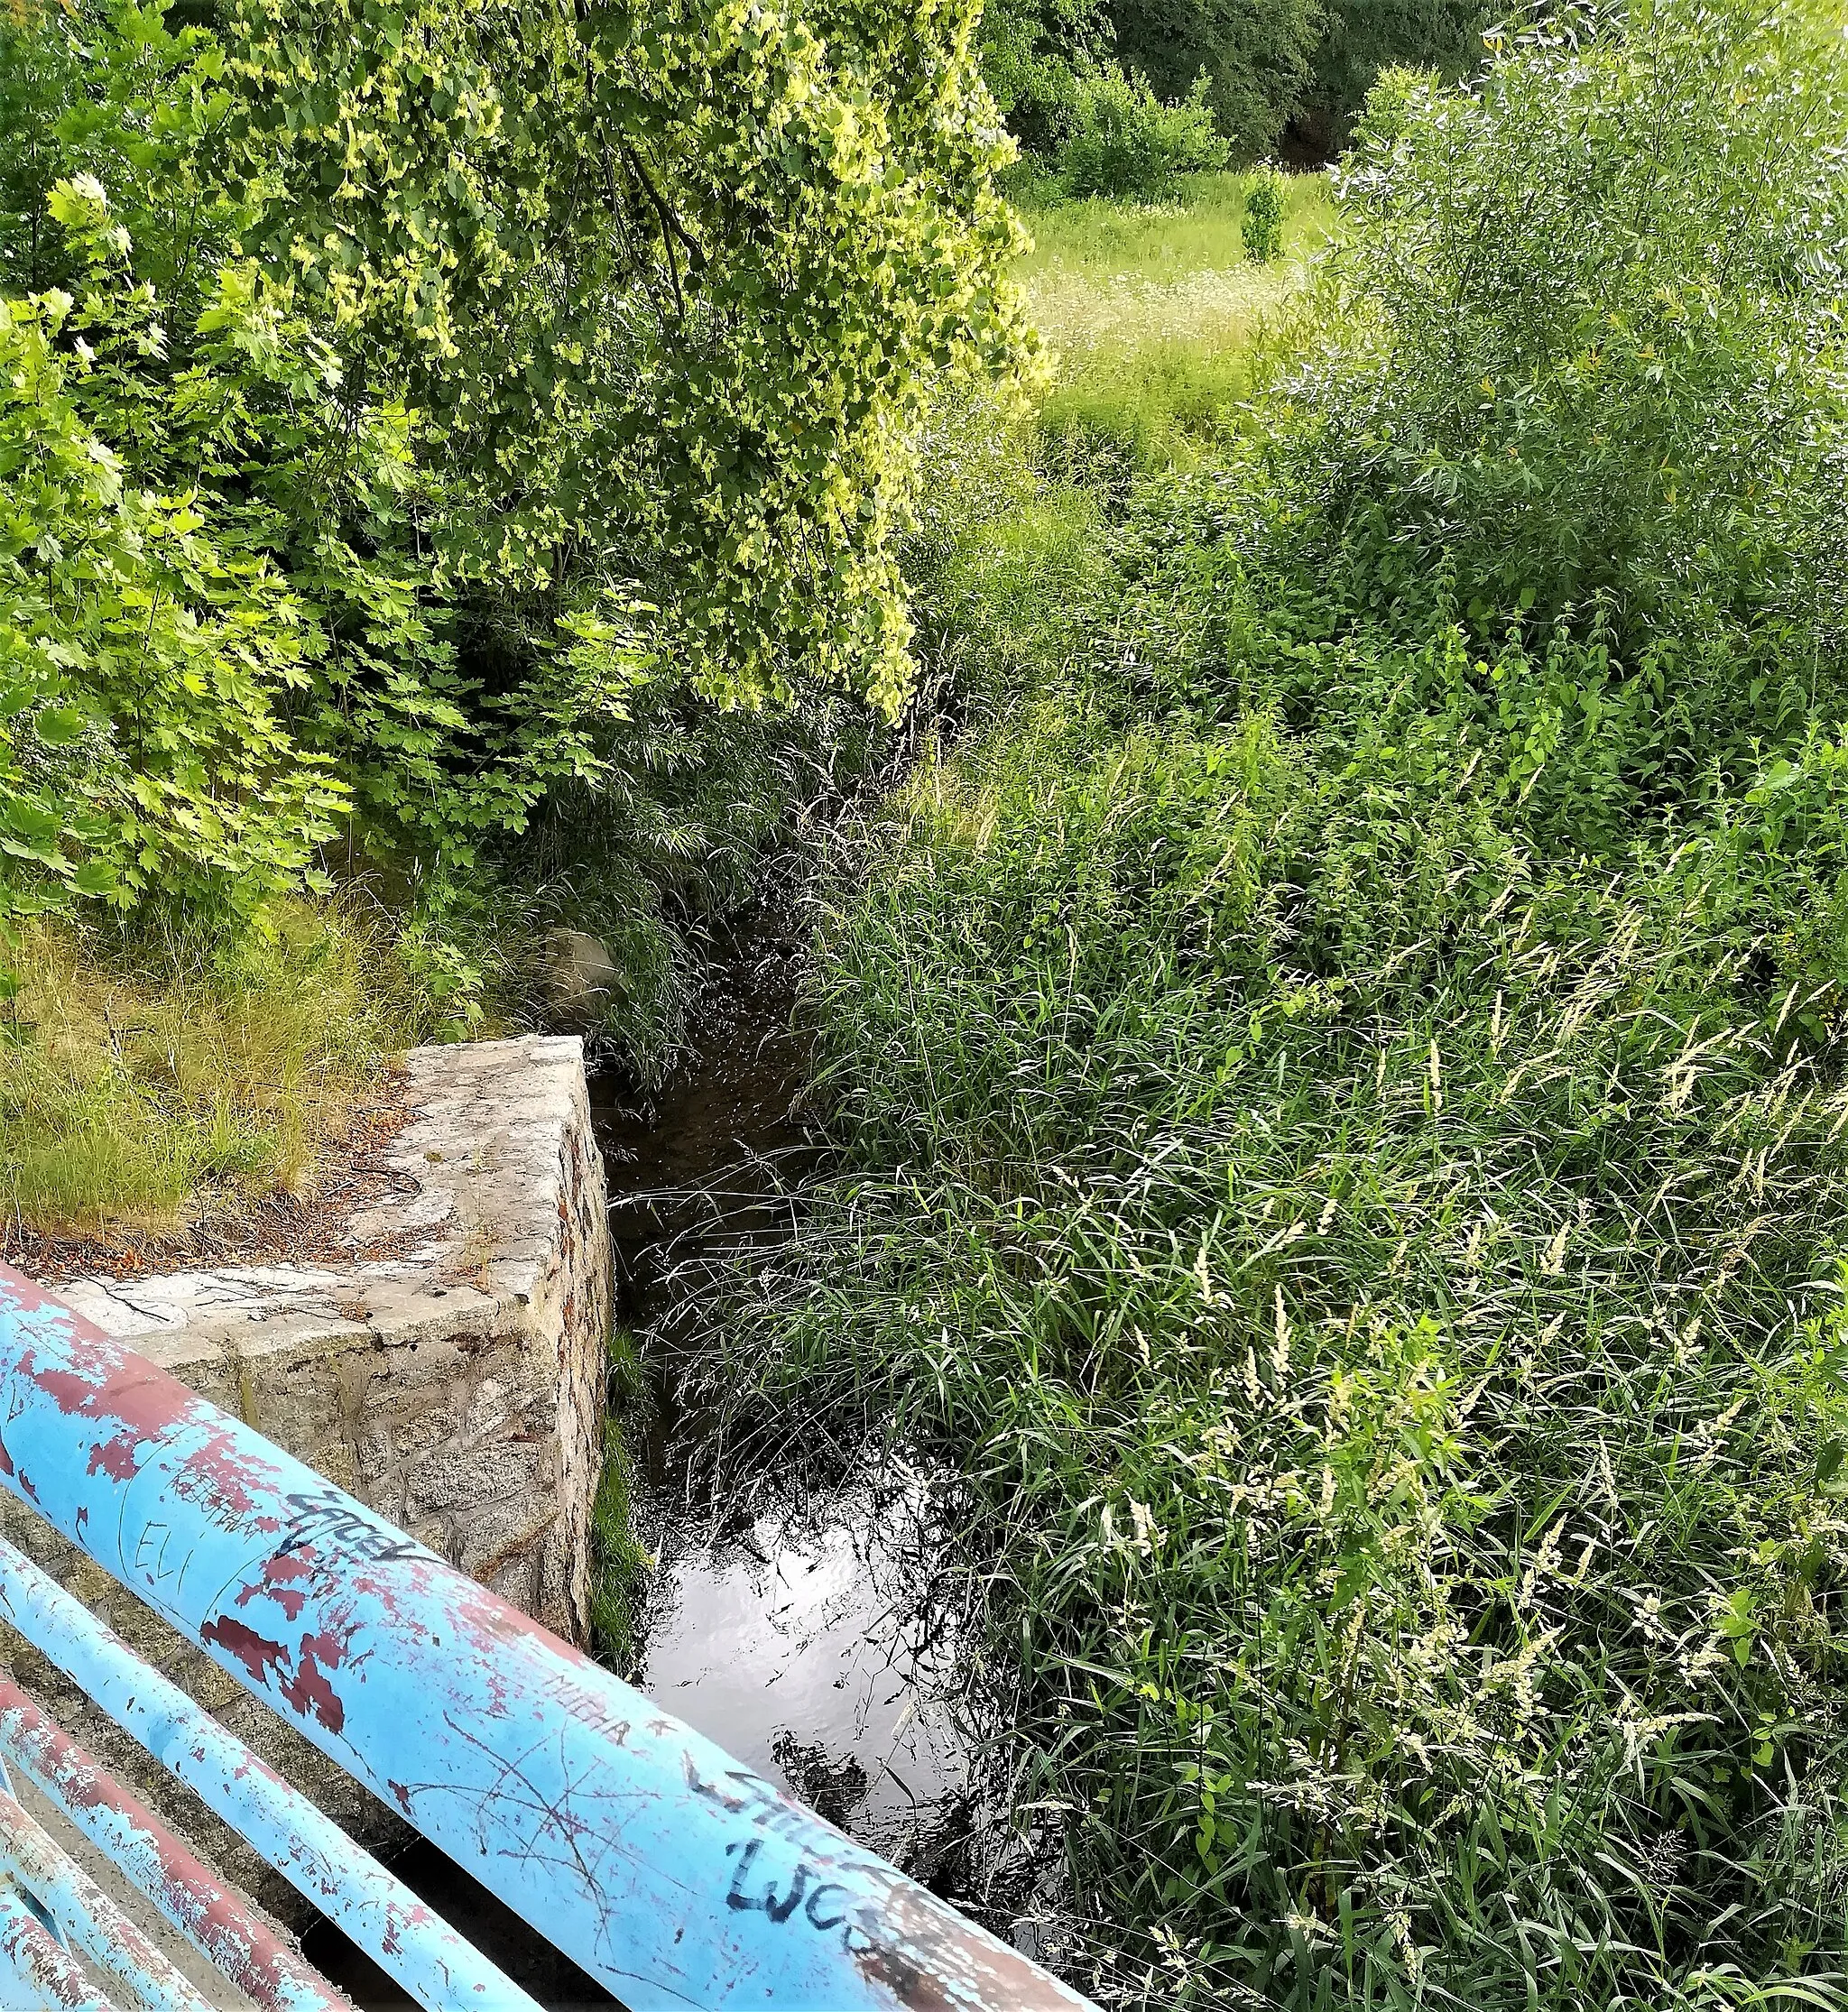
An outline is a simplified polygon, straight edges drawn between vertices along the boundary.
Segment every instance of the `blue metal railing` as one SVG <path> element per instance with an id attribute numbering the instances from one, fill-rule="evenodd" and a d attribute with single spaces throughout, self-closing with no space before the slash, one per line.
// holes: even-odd
<path id="1" fill-rule="evenodd" d="M 0 1482 L 637 2012 L 768 2005 L 801 2012 L 1083 2012 L 1077 1995 L 255 1432 L 103 1334 L 29 1281 L 0 1266 Z M 13 1546 L 0 1543 L 0 1613 L 433 2012 L 520 2012 L 533 2002 L 263 1761 Z M 327 2012 L 342 2000 L 248 1906 L 14 1686 L 0 1681 L 0 1754 L 52 1798 L 244 1993 L 278 2012 Z M 0 2005 L 107 2005 L 20 1897 L 28 1896 L 139 2004 L 191 2009 L 190 1987 L 149 1964 L 88 1882 L 74 1884 L 0 1799 Z"/>

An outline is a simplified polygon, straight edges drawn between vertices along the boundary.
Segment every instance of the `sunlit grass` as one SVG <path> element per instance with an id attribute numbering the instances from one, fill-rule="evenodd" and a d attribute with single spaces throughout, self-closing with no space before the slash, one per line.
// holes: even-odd
<path id="1" fill-rule="evenodd" d="M 1035 242 L 1018 269 L 1037 293 L 1048 277 L 1086 275 L 1097 279 L 1132 278 L 1156 284 L 1189 281 L 1204 272 L 1231 271 L 1246 265 L 1241 229 L 1251 176 L 1224 173 L 1196 177 L 1182 199 L 1171 204 L 1132 205 L 1097 198 L 1027 211 L 1024 220 Z M 1284 268 L 1312 254 L 1332 238 L 1337 220 L 1325 173 L 1287 176 L 1284 184 Z"/>
<path id="2" fill-rule="evenodd" d="M 1246 260 L 1240 232 L 1249 177 L 1203 176 L 1180 204 L 1130 207 L 1095 199 L 1030 212 L 1025 219 L 1036 243 L 1020 266 L 1033 319 L 1050 353 L 1050 379 L 1039 412 L 1048 472 L 1079 481 L 1198 463 L 1237 426 L 1237 408 L 1249 391 L 1252 346 L 1299 286 L 1312 257 L 1330 241 L 1336 221 L 1324 175 L 1288 177 L 1285 192 L 1283 257 L 1265 265 Z"/>
<path id="3" fill-rule="evenodd" d="M 269 929 L 231 952 L 171 937 L 139 937 L 131 947 L 44 924 L 30 929 L 14 956 L 23 988 L 0 1016 L 0 1208 L 26 1230 L 60 1234 L 174 1230 L 203 1197 L 228 1205 L 262 1191 L 300 1192 L 311 1185 L 319 1155 L 396 1050 L 422 1031 L 414 986 L 359 922 L 300 901 L 279 910 Z"/>

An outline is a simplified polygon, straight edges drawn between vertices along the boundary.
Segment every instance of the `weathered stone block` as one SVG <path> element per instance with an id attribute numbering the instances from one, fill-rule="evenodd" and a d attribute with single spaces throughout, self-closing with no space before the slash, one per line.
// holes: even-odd
<path id="1" fill-rule="evenodd" d="M 413 1051 L 406 1062 L 412 1118 L 385 1155 L 399 1192 L 351 1219 L 351 1262 L 235 1267 L 120 1281 L 88 1278 L 55 1289 L 79 1312 L 393 1519 L 411 1535 L 568 1638 L 582 1640 L 589 1624 L 591 1510 L 600 1470 L 611 1267 L 602 1165 L 592 1132 L 580 1043 L 574 1038 L 531 1038 Z M 380 1842 L 402 1831 L 398 1820 L 95 1566 L 10 1500 L 0 1520 L 8 1535 L 354 1833 Z M 116 1731 L 33 1652 L 20 1652 L 15 1674 L 62 1722 L 213 1860 L 286 1918 L 300 1918 L 292 1897 L 186 1792 Z"/>

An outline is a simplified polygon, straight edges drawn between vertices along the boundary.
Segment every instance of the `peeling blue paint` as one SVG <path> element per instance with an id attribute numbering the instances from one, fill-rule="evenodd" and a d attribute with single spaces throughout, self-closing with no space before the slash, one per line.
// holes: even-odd
<path id="1" fill-rule="evenodd" d="M 0 1481 L 638 2012 L 765 2006 L 815 2012 L 1085 2012 L 1077 1995 L 324 1479 L 5 1268 L 0 1268 L 0 1358 L 9 1371 L 0 1417 Z"/>

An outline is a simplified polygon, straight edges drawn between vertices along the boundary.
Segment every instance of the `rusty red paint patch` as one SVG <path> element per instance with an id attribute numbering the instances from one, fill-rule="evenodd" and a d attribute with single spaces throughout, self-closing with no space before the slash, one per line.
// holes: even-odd
<path id="1" fill-rule="evenodd" d="M 280 1555 L 266 1561 L 261 1578 L 241 1589 L 233 1603 L 241 1608 L 255 1598 L 267 1597 L 274 1601 L 291 1621 L 298 1619 L 309 1597 L 309 1587 L 290 1583 L 315 1579 L 320 1569 L 310 1555 L 297 1552 Z"/>
<path id="2" fill-rule="evenodd" d="M 189 1453 L 173 1484 L 177 1493 L 240 1515 L 251 1512 L 270 1476 L 218 1423 L 222 1414 L 180 1381 L 138 1356 L 72 1313 L 66 1347 L 69 1368 L 42 1363 L 29 1349 L 20 1371 L 49 1396 L 65 1416 L 118 1426 L 91 1449 L 88 1471 L 126 1481 L 136 1472 L 141 1447 L 189 1426 L 204 1428 L 204 1441 Z"/>
<path id="3" fill-rule="evenodd" d="M 300 1660 L 294 1676 L 282 1686 L 282 1694 L 302 1717 L 312 1715 L 330 1732 L 339 1734 L 345 1723 L 345 1706 L 329 1681 L 328 1673 L 338 1669 L 345 1660 L 345 1643 L 337 1636 L 325 1632 L 301 1638 Z"/>
<path id="4" fill-rule="evenodd" d="M 32 1278 L 4 1264 L 0 1264 L 0 1287 L 5 1287 L 9 1296 L 26 1312 L 47 1310 L 65 1315 L 75 1322 L 81 1318 Z"/>
<path id="5" fill-rule="evenodd" d="M 119 1481 L 132 1480 L 139 1469 L 134 1444 L 121 1435 L 93 1445 L 87 1466 L 87 1472 L 94 1474 L 100 1471 Z"/>
<path id="6" fill-rule="evenodd" d="M 202 1643 L 221 1647 L 244 1666 L 254 1684 L 266 1686 L 272 1671 L 281 1671 L 288 1658 L 287 1652 L 281 1643 L 265 1638 L 243 1622 L 223 1615 L 202 1627 L 199 1633 Z"/>

